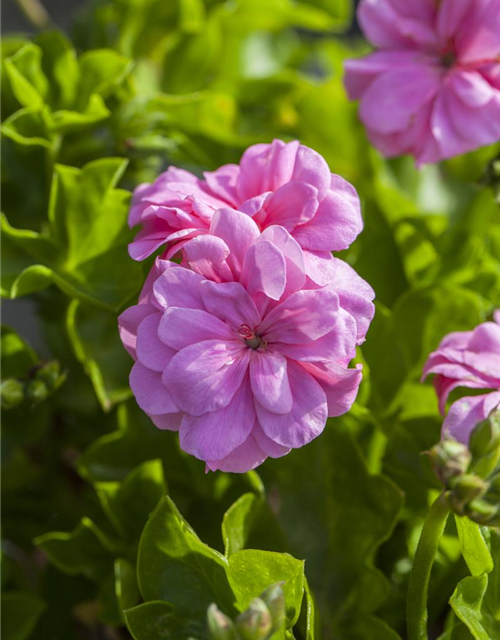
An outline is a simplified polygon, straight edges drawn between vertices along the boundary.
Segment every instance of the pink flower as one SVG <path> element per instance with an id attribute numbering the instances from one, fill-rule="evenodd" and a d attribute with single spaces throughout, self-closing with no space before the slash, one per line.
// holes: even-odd
<path id="1" fill-rule="evenodd" d="M 347 369 L 357 345 L 363 341 L 373 314 L 373 291 L 348 265 L 337 259 L 333 261 L 335 277 L 325 286 L 319 286 L 307 279 L 303 252 L 297 242 L 284 227 L 271 225 L 262 233 L 253 218 L 238 211 L 219 209 L 213 217 L 208 234 L 197 236 L 184 244 L 184 266 L 158 258 L 140 297 L 139 304 L 126 310 L 119 319 L 122 341 L 136 361 L 130 376 L 130 384 L 139 405 L 160 429 L 179 430 L 180 444 L 185 451 L 206 462 L 208 469 L 243 472 L 258 466 L 269 456 L 276 458 L 308 443 L 322 432 L 328 416 L 338 416 L 349 410 L 355 399 L 362 375 L 360 368 Z"/>
<path id="2" fill-rule="evenodd" d="M 500 310 L 495 313 L 494 321 L 481 324 L 472 331 L 451 333 L 442 340 L 437 350 L 431 353 L 424 368 L 424 377 L 432 373 L 436 374 L 433 382 L 439 398 L 441 413 L 445 413 L 446 402 L 450 392 L 457 387 L 490 390 L 490 393 L 462 398 L 453 403 L 443 424 L 443 432 L 466 444 L 473 429 L 478 423 L 487 418 L 492 411 L 500 406 Z"/>
<path id="3" fill-rule="evenodd" d="M 206 172 L 202 180 L 186 171 L 170 168 L 151 185 L 145 184 L 138 187 L 134 194 L 129 221 L 131 227 L 141 223 L 143 227 L 130 247 L 130 256 L 141 261 L 166 243 L 167 249 L 163 257 L 170 258 L 191 238 L 208 233 L 212 217 L 217 209 L 227 207 L 239 210 L 252 217 L 261 231 L 272 225 L 279 225 L 285 228 L 305 251 L 306 271 L 319 284 L 325 284 L 325 271 L 333 266 L 331 252 L 346 249 L 363 229 L 358 196 L 354 188 L 340 177 L 331 173 L 326 162 L 319 154 L 296 141 L 288 143 L 276 140 L 271 144 L 257 144 L 246 150 L 239 165 L 225 165 L 213 172 Z"/>
<path id="4" fill-rule="evenodd" d="M 500 140 L 500 0 L 362 0 L 358 9 L 358 18 L 365 35 L 380 50 L 364 58 L 346 61 L 345 85 L 351 99 L 360 99 L 360 117 L 367 130 L 370 140 L 386 157 L 412 153 L 419 164 L 436 162 Z"/>

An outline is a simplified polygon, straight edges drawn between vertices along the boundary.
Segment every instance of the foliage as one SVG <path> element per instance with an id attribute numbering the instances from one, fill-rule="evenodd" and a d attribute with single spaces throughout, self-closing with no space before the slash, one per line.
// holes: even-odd
<path id="1" fill-rule="evenodd" d="M 116 637 L 151 640 L 163 637 L 208 640 L 207 609 L 213 604 L 233 621 L 272 583 L 283 582 L 286 619 L 272 639 L 397 640 L 405 635 L 404 607 L 411 564 L 425 513 L 439 486 L 425 452 L 438 440 L 441 422 L 432 385 L 419 382 L 423 361 L 447 332 L 470 329 L 487 318 L 500 298 L 500 218 L 493 191 L 479 186 L 486 167 L 500 150 L 494 147 L 417 171 L 408 157 L 387 161 L 371 149 L 342 86 L 342 61 L 365 47 L 348 31 L 352 10 L 348 0 L 99 0 L 86 3 L 70 35 L 50 31 L 33 37 L 8 36 L 3 39 L 2 84 L 3 219 L 2 293 L 14 310 L 25 297 L 39 320 L 38 354 L 12 329 L 2 330 L 4 380 L 25 387 L 43 363 L 57 362 L 63 376 L 38 403 L 23 401 L 4 411 L 2 458 L 3 496 L 3 629 L 6 640 L 96 638 L 112 627 Z M 356 186 L 362 201 L 365 231 L 343 256 L 377 291 L 377 314 L 358 356 L 365 376 L 356 405 L 348 415 L 330 421 L 324 434 L 308 446 L 245 475 L 206 474 L 202 463 L 180 452 L 173 433 L 157 430 L 130 399 L 128 377 L 131 361 L 120 344 L 116 328 L 117 313 L 135 300 L 150 264 L 138 265 L 127 256 L 129 192 L 173 163 L 198 173 L 238 160 L 247 145 L 276 138 L 298 138 L 324 155 L 331 168 Z M 498 531 L 458 518 L 447 523 L 429 588 L 430 621 L 443 640 L 500 638 L 500 548 Z"/>

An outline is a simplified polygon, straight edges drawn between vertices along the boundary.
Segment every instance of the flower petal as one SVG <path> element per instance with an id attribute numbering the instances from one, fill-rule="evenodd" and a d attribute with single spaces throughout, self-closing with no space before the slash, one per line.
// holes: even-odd
<path id="1" fill-rule="evenodd" d="M 162 314 L 158 312 L 146 317 L 141 323 L 138 328 L 137 339 L 137 358 L 139 362 L 149 369 L 160 373 L 165 369 L 171 358 L 175 355 L 175 351 L 159 339 L 159 326 L 162 319 Z"/>
<path id="2" fill-rule="evenodd" d="M 236 339 L 237 335 L 223 322 L 208 312 L 196 309 L 186 309 L 173 307 L 166 310 L 159 323 L 158 335 L 164 344 L 178 351 L 192 344 L 208 340 L 230 341 Z"/>
<path id="3" fill-rule="evenodd" d="M 232 399 L 225 408 L 196 417 L 188 415 L 184 416 L 180 431 L 180 445 L 183 450 L 202 460 L 215 460 L 224 458 L 238 447 L 245 442 L 251 431 L 256 418 L 250 386 L 247 376 L 235 393 Z"/>
<path id="4" fill-rule="evenodd" d="M 238 279 L 242 269 L 244 257 L 251 246 L 259 236 L 260 232 L 258 227 L 251 217 L 241 212 L 223 208 L 215 212 L 210 229 L 210 233 L 215 236 L 222 239 L 230 250 L 229 254 L 226 258 L 227 263 L 230 267 L 235 278 Z"/>
<path id="5" fill-rule="evenodd" d="M 474 428 L 481 422 L 488 418 L 491 412 L 500 406 L 500 392 L 493 392 L 488 394 L 470 397 L 465 397 L 458 400 L 452 404 L 442 426 L 442 434 L 451 436 L 464 444 L 468 444 L 469 438 Z"/>
<path id="6" fill-rule="evenodd" d="M 265 460 L 267 456 L 260 448 L 252 434 L 250 434 L 245 442 L 227 456 L 221 460 L 217 460 L 207 461 L 207 468 L 213 471 L 220 470 L 225 472 L 244 473 L 249 471 L 259 466 Z"/>
<path id="7" fill-rule="evenodd" d="M 281 250 L 269 241 L 260 240 L 251 246 L 247 253 L 246 253 L 241 274 L 241 283 L 252 297 L 260 293 L 274 300 L 279 300 L 283 294 L 286 284 L 286 262 Z"/>
<path id="8" fill-rule="evenodd" d="M 137 333 L 139 325 L 145 318 L 155 312 L 156 310 L 151 304 L 140 304 L 127 308 L 118 318 L 119 333 L 124 347 L 135 360 L 137 358 L 136 353 Z"/>
<path id="9" fill-rule="evenodd" d="M 252 351 L 250 362 L 250 378 L 252 391 L 259 404 L 269 411 L 280 414 L 289 413 L 291 410 L 293 402 L 287 372 L 287 362 L 286 358 L 279 354 L 268 351 L 258 350 Z"/>
<path id="10" fill-rule="evenodd" d="M 185 258 L 191 268 L 197 273 L 204 277 L 212 280 L 216 282 L 231 281 L 235 279 L 227 262 L 230 251 L 229 247 L 222 239 L 212 235 L 202 235 L 194 238 L 185 244 L 183 248 Z"/>
<path id="11" fill-rule="evenodd" d="M 191 345 L 181 350 L 174 356 L 165 370 L 162 379 L 180 409 L 193 416 L 199 416 L 209 412 L 217 411 L 227 406 L 241 385 L 247 370 L 250 357 L 250 349 L 244 347 L 244 343 L 240 346 L 235 343 L 225 343 L 218 340 L 209 340 Z"/>
<path id="12" fill-rule="evenodd" d="M 325 393 L 318 382 L 300 365 L 288 359 L 288 374 L 293 400 L 292 410 L 287 414 L 281 415 L 268 411 L 256 402 L 257 417 L 264 432 L 271 440 L 285 447 L 298 448 L 308 443 L 319 435 L 323 431 L 327 417 L 327 403 Z"/>
<path id="13" fill-rule="evenodd" d="M 178 413 L 179 407 L 175 404 L 169 391 L 162 383 L 161 374 L 145 367 L 142 363 L 136 362 L 131 370 L 129 382 L 133 393 L 140 408 L 147 413 L 151 415 L 159 415 L 167 413 Z"/>
<path id="14" fill-rule="evenodd" d="M 235 331 L 239 330 L 242 324 L 246 324 L 253 329 L 259 325 L 261 319 L 255 303 L 242 285 L 238 283 L 215 283 L 207 280 L 203 282 L 200 288 L 201 294 L 205 308 L 212 314 L 224 322 Z"/>
<path id="15" fill-rule="evenodd" d="M 202 276 L 190 270 L 177 266 L 174 268 L 168 269 L 154 282 L 153 289 L 155 298 L 161 308 L 176 307 L 204 310 L 201 294 L 200 285 L 203 280 Z"/>

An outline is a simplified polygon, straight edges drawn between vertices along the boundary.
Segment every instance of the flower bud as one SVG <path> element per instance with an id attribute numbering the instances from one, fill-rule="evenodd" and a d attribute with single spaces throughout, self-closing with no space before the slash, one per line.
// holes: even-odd
<path id="1" fill-rule="evenodd" d="M 467 472 L 471 459 L 471 454 L 467 446 L 450 437 L 446 437 L 433 447 L 429 453 L 431 464 L 437 476 L 444 485 L 448 486 L 453 479 Z"/>
<path id="2" fill-rule="evenodd" d="M 486 500 L 478 498 L 471 501 L 467 508 L 467 516 L 475 522 L 482 525 L 497 526 L 500 521 L 500 505 L 496 504 L 492 504 Z"/>
<path id="3" fill-rule="evenodd" d="M 49 395 L 49 390 L 46 384 L 42 380 L 34 379 L 28 383 L 26 390 L 26 394 L 29 401 L 34 405 L 38 404 L 45 400 Z"/>
<path id="4" fill-rule="evenodd" d="M 500 455 L 500 411 L 495 411 L 490 415 L 488 419 L 477 425 L 470 436 L 469 446 L 473 460 L 473 469 L 476 474 L 484 478 L 488 477 L 497 466 Z"/>
<path id="5" fill-rule="evenodd" d="M 211 604 L 208 609 L 207 616 L 208 626 L 211 640 L 239 640 L 233 622 L 225 614 L 221 612 L 215 604 Z"/>
<path id="6" fill-rule="evenodd" d="M 272 623 L 272 634 L 284 627 L 286 610 L 284 593 L 282 588 L 283 582 L 279 582 L 271 585 L 261 594 L 260 598 L 267 606 L 271 615 Z"/>
<path id="7" fill-rule="evenodd" d="M 24 400 L 24 385 L 16 379 L 7 379 L 1 383 L 1 407 L 4 409 L 10 409 L 19 405 Z"/>
<path id="8" fill-rule="evenodd" d="M 44 382 L 50 391 L 54 391 L 61 385 L 65 378 L 65 373 L 61 374 L 60 364 L 56 359 L 42 364 L 37 370 L 35 376 L 38 379 Z"/>
<path id="9" fill-rule="evenodd" d="M 484 480 L 472 474 L 464 474 L 453 479 L 450 484 L 450 490 L 448 493 L 448 499 L 453 510 L 460 515 L 465 515 L 467 506 L 473 499 L 480 498 L 485 494 L 489 486 Z"/>
<path id="10" fill-rule="evenodd" d="M 247 610 L 238 616 L 236 622 L 236 626 L 239 634 L 243 640 L 266 640 L 272 635 L 273 625 L 271 614 L 265 602 L 259 598 L 255 598 L 250 604 Z"/>

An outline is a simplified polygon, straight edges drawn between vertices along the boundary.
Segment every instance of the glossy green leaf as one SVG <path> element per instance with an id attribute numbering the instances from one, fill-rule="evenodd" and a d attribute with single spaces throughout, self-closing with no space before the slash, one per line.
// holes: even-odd
<path id="1" fill-rule="evenodd" d="M 460 544 L 462 554 L 472 575 L 477 577 L 485 573 L 489 573 L 494 569 L 493 560 L 481 526 L 473 522 L 466 517 L 460 517 L 455 514 L 455 521 L 457 528 Z"/>
<path id="2" fill-rule="evenodd" d="M 138 580 L 142 596 L 146 601 L 165 600 L 172 603 L 179 612 L 189 613 L 195 617 L 204 616 L 209 605 L 213 602 L 228 613 L 233 612 L 233 597 L 227 574 L 228 568 L 227 560 L 220 554 L 203 543 L 182 516 L 170 498 L 166 497 L 157 508 L 147 523 L 140 541 L 138 560 Z"/>
<path id="3" fill-rule="evenodd" d="M 38 362 L 38 358 L 35 352 L 27 342 L 12 329 L 10 327 L 2 326 L 1 331 L 2 374 L 4 379 L 9 377 L 20 378 L 24 377 L 33 366 Z"/>
<path id="4" fill-rule="evenodd" d="M 299 616 L 304 592 L 304 562 L 296 559 L 287 554 L 248 549 L 239 551 L 229 557 L 228 574 L 229 582 L 236 597 L 237 604 L 241 611 L 245 610 L 253 599 L 257 597 L 271 584 L 284 581 L 283 588 L 286 606 L 286 628 L 292 628 Z"/>
<path id="5" fill-rule="evenodd" d="M 182 613 L 177 612 L 175 607 L 171 603 L 163 601 L 150 601 L 125 611 L 127 626 L 134 640 L 156 640 L 162 636 L 169 636 L 178 640 L 208 640 L 205 622 L 203 618 L 191 618 Z"/>
<path id="6" fill-rule="evenodd" d="M 110 312 L 74 300 L 69 306 L 66 325 L 69 337 L 76 357 L 83 365 L 92 382 L 96 394 L 103 409 L 108 412 L 114 405 L 123 401 L 131 396 L 128 380 L 131 364 L 130 357 L 124 349 L 119 338 L 116 315 Z"/>

